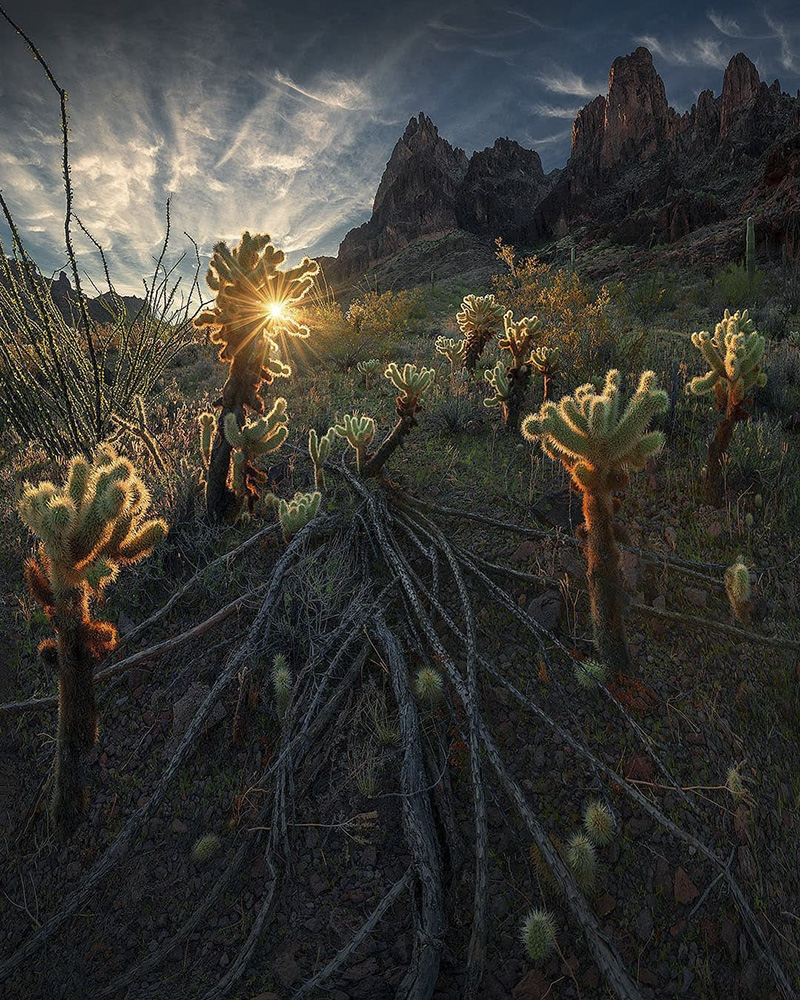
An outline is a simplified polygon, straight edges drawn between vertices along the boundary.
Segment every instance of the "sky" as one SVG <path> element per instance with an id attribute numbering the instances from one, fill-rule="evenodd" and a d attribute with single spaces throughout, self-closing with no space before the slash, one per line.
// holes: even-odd
<path id="1" fill-rule="evenodd" d="M 673 108 L 685 112 L 705 87 L 720 93 L 724 68 L 733 53 L 745 51 L 769 83 L 777 77 L 792 94 L 800 87 L 800 7 L 795 0 L 750 4 L 611 0 L 541 4 L 525 0 L 392 0 L 313 0 L 279 5 L 263 0 L 0 0 L 7 13 L 34 40 L 69 99 L 71 161 L 76 213 L 105 250 L 116 288 L 125 295 L 140 292 L 164 237 L 164 202 L 171 197 L 170 262 L 192 247 L 184 232 L 198 242 L 204 265 L 219 238 L 235 243 L 243 230 L 268 233 L 290 256 L 334 254 L 345 232 L 367 220 L 383 169 L 410 117 L 424 110 L 447 139 L 470 154 L 505 135 L 539 152 L 546 171 L 566 164 L 574 114 L 606 89 L 611 61 L 641 44 L 649 46 Z M 58 96 L 22 39 L 0 18 L 0 186 L 30 253 L 48 275 L 65 266 Z M 75 239 L 80 265 L 100 284 L 99 256 L 79 232 Z M 0 223 L 0 238 L 8 248 L 8 229 Z"/>

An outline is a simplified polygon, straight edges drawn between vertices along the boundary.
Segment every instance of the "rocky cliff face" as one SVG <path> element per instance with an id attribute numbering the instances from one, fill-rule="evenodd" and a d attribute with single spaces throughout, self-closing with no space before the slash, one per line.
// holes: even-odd
<path id="1" fill-rule="evenodd" d="M 565 168 L 545 176 L 538 154 L 509 139 L 498 139 L 493 146 L 468 157 L 439 136 L 437 129 L 423 114 L 412 120 L 393 152 L 379 187 L 370 221 L 345 236 L 336 261 L 327 261 L 324 268 L 334 282 L 361 271 L 419 239 L 458 228 L 485 238 L 500 237 L 527 246 L 571 234 L 593 239 L 605 237 L 624 243 L 678 242 L 698 228 L 728 220 L 737 225 L 742 212 L 758 214 L 762 204 L 765 217 L 756 224 L 773 244 L 793 242 L 788 230 L 800 225 L 800 183 L 797 148 L 800 141 L 800 98 L 783 93 L 777 80 L 769 86 L 760 80 L 756 66 L 741 52 L 732 58 L 725 72 L 720 96 L 703 90 L 692 108 L 681 116 L 669 106 L 663 83 L 646 48 L 641 47 L 612 63 L 607 94 L 596 97 L 579 112 L 573 125 L 571 156 Z"/>

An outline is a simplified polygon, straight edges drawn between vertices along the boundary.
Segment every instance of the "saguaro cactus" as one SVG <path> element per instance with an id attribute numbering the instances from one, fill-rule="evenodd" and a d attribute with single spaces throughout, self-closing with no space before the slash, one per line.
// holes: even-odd
<path id="1" fill-rule="evenodd" d="M 456 315 L 457 322 L 466 339 L 465 366 L 468 371 L 474 371 L 477 363 L 491 337 L 499 328 L 504 312 L 503 308 L 495 299 L 494 295 L 478 296 L 470 294 L 463 299 L 460 312 Z"/>
<path id="2" fill-rule="evenodd" d="M 695 395 L 714 394 L 716 409 L 722 413 L 709 444 L 704 491 L 706 502 L 715 506 L 721 506 L 723 501 L 723 461 L 731 441 L 735 424 L 749 417 L 749 400 L 746 395 L 753 387 L 766 385 L 767 377 L 760 365 L 765 345 L 764 338 L 758 334 L 746 310 L 732 314 L 726 308 L 723 318 L 716 326 L 713 336 L 707 331 L 692 334 L 692 342 L 711 367 L 706 376 L 694 377 L 687 387 L 688 392 Z"/>
<path id="3" fill-rule="evenodd" d="M 558 404 L 545 402 L 537 415 L 531 414 L 522 423 L 522 433 L 530 441 L 538 440 L 546 454 L 561 461 L 583 494 L 584 531 L 588 564 L 588 581 L 595 641 L 601 659 L 609 666 L 622 672 L 631 671 L 632 663 L 624 629 L 623 600 L 619 553 L 614 530 L 614 514 L 619 504 L 613 494 L 629 484 L 629 469 L 642 469 L 648 458 L 662 447 L 664 438 L 659 431 L 645 432 L 651 417 L 668 409 L 667 393 L 656 389 L 654 372 L 648 371 L 641 374 L 638 389 L 621 413 L 620 372 L 613 370 L 607 373 L 603 392 L 598 394 L 591 384 L 580 386 L 573 395 L 562 398 Z"/>
<path id="4" fill-rule="evenodd" d="M 224 241 L 216 244 L 206 280 L 216 295 L 215 308 L 201 312 L 195 320 L 196 327 L 212 327 L 211 340 L 221 345 L 219 358 L 231 365 L 219 403 L 222 407 L 211 451 L 207 477 L 206 502 L 208 517 L 215 521 L 223 520 L 236 506 L 236 499 L 227 484 L 231 460 L 231 445 L 224 432 L 226 417 L 232 413 L 239 428 L 244 427 L 247 408 L 260 415 L 264 410 L 264 404 L 258 393 L 262 385 L 291 374 L 291 369 L 274 355 L 279 346 L 278 341 L 286 335 L 303 338 L 308 336 L 309 329 L 291 317 L 290 310 L 306 297 L 319 270 L 318 262 L 305 258 L 295 267 L 285 271 L 278 269 L 284 260 L 283 252 L 274 248 L 268 235 L 254 235 L 245 231 L 237 248 L 230 250 Z"/>
<path id="5" fill-rule="evenodd" d="M 107 654 L 116 644 L 116 630 L 112 625 L 92 618 L 90 603 L 101 596 L 106 585 L 115 578 L 120 566 L 146 557 L 168 529 L 161 519 L 144 520 L 150 495 L 129 461 L 106 445 L 97 449 L 91 464 L 83 456 L 72 459 L 64 487 L 47 482 L 27 486 L 18 506 L 23 521 L 41 539 L 37 554 L 25 563 L 25 576 L 30 591 L 53 625 L 56 640 L 45 640 L 38 648 L 44 662 L 58 667 L 58 731 L 50 808 L 53 820 L 63 836 L 72 832 L 87 797 L 81 757 L 96 741 L 98 719 L 93 690 L 93 663 Z"/>

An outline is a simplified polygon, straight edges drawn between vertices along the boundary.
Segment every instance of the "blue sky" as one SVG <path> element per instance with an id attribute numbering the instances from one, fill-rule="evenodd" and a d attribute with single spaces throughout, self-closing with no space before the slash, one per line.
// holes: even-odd
<path id="1" fill-rule="evenodd" d="M 800 88 L 800 10 L 794 0 L 763 5 L 629 2 L 539 4 L 524 0 L 437 2 L 433 0 L 395 0 L 390 4 L 312 0 L 281 5 L 231 0 L 2 0 L 9 15 L 31 35 L 69 96 L 75 210 L 106 250 L 118 289 L 137 293 L 162 240 L 164 201 L 172 195 L 173 250 L 192 249 L 181 233 L 189 231 L 207 258 L 216 239 L 236 240 L 243 229 L 269 232 L 276 243 L 293 253 L 334 253 L 345 231 L 367 220 L 382 170 L 410 116 L 425 110 L 445 137 L 469 153 L 507 135 L 540 152 L 546 171 L 566 163 L 572 120 L 578 109 L 606 88 L 610 61 L 641 44 L 649 46 L 673 107 L 684 112 L 704 87 L 720 92 L 724 67 L 735 51 L 746 51 L 768 83 L 778 76 L 785 91 Z M 47 273 L 63 266 L 63 218 L 57 97 L 21 39 L 0 20 L 0 185 L 31 252 Z M 96 254 L 80 239 L 80 264 L 97 278 Z"/>

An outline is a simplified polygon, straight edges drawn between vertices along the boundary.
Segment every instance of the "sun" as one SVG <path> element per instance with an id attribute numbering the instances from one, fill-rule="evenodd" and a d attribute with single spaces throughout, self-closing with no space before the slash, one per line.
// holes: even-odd
<path id="1" fill-rule="evenodd" d="M 273 320 L 281 320 L 286 318 L 284 302 L 270 302 L 266 308 L 266 315 Z"/>

